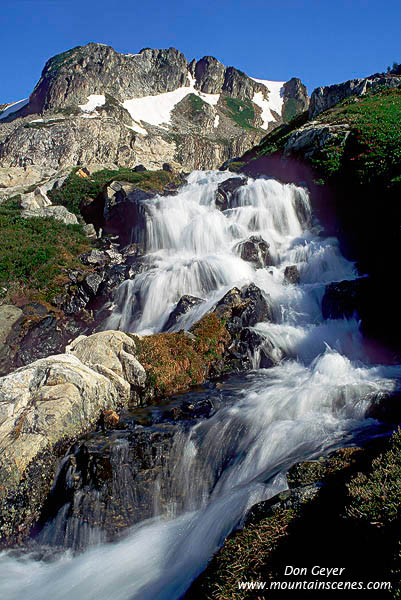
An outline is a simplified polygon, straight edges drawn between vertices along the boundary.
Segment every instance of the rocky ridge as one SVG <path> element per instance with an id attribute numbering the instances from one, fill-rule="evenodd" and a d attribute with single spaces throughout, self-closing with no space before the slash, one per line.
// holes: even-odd
<path id="1" fill-rule="evenodd" d="M 174 48 L 161 50 L 143 49 L 137 54 L 123 55 L 106 45 L 91 43 L 55 56 L 46 63 L 39 81 L 27 102 L 16 104 L 16 113 L 9 106 L 0 117 L 0 168 L 8 170 L 0 182 L 1 187 L 13 186 L 7 179 L 22 181 L 21 167 L 32 174 L 29 183 L 38 182 L 43 175 L 53 174 L 68 166 L 97 164 L 132 167 L 142 163 L 147 168 L 160 168 L 165 161 L 178 168 L 195 169 L 215 168 L 226 160 L 243 153 L 249 146 L 260 140 L 264 133 L 307 107 L 308 99 L 305 87 L 298 79 L 292 79 L 281 87 L 282 99 L 272 98 L 277 92 L 235 68 L 226 67 L 212 56 L 188 63 L 183 54 Z"/>

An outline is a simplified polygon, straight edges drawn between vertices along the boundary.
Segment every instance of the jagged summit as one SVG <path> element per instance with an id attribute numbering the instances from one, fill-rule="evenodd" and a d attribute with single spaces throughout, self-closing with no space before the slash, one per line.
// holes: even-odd
<path id="1" fill-rule="evenodd" d="M 8 107 L 0 115 L 0 167 L 36 166 L 56 169 L 79 164 L 113 164 L 130 167 L 142 163 L 148 168 L 158 168 L 165 162 L 190 169 L 218 167 L 224 161 L 240 154 L 259 140 L 271 129 L 308 107 L 308 98 L 305 86 L 296 78 L 286 82 L 276 82 L 254 79 L 232 66 L 227 67 L 211 55 L 188 62 L 184 54 L 175 48 L 161 49 L 144 48 L 135 54 L 123 54 L 106 45 L 92 42 L 84 46 L 79 46 L 50 58 L 45 65 L 40 78 L 29 99 Z"/>

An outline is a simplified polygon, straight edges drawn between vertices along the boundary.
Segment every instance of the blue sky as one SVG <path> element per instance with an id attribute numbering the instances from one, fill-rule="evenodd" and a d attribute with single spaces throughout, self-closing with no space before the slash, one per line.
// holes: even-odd
<path id="1" fill-rule="evenodd" d="M 122 0 L 2 0 L 0 16 L 1 47 L 0 68 L 0 103 L 14 101 L 28 96 L 36 83 L 46 60 L 56 54 L 72 47 L 94 41 L 109 44 L 118 51 L 134 53 L 144 47 L 175 47 L 181 50 L 189 60 L 211 54 L 227 65 L 232 65 L 255 77 L 276 80 L 287 80 L 293 76 L 300 77 L 306 84 L 310 93 L 316 86 L 339 82 L 383 70 L 394 61 L 401 62 L 400 26 L 401 0 L 288 0 L 284 2 L 265 0 L 232 1 L 208 0 L 143 0 L 139 2 Z"/>

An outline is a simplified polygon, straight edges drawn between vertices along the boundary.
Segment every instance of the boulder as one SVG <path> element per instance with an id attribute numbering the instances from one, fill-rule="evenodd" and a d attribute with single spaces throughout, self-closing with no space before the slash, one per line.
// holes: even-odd
<path id="1" fill-rule="evenodd" d="M 155 196 L 155 194 L 145 192 L 137 188 L 134 184 L 114 181 L 103 190 L 104 208 L 104 218 L 103 229 L 105 233 L 110 233 L 119 236 L 120 242 L 123 246 L 132 242 L 146 246 L 146 208 L 145 201 Z"/>
<path id="2" fill-rule="evenodd" d="M 356 314 L 365 313 L 369 303 L 369 297 L 371 293 L 371 282 L 369 278 L 365 277 L 359 279 L 330 283 L 326 288 L 322 301 L 322 312 L 324 319 L 332 319 L 351 318 Z"/>
<path id="3" fill-rule="evenodd" d="M 124 397 L 108 378 L 83 364 L 77 357 L 70 355 L 58 355 L 39 360 L 0 379 L 0 533 L 1 545 L 14 542 L 28 533 L 31 526 L 37 518 L 44 500 L 49 491 L 57 466 L 59 455 L 71 441 L 93 427 L 103 410 L 116 409 L 128 401 L 129 393 Z"/>
<path id="4" fill-rule="evenodd" d="M 12 333 L 15 326 L 22 317 L 24 312 L 19 308 L 13 305 L 1 305 L 0 308 L 0 375 L 7 372 L 9 369 L 9 364 L 11 356 L 11 344 L 7 343 L 8 336 Z"/>
<path id="5" fill-rule="evenodd" d="M 236 246 L 236 250 L 244 261 L 251 262 L 257 268 L 261 268 L 273 265 L 274 263 L 269 251 L 269 244 L 260 236 L 251 236 L 246 240 L 239 242 Z"/>
<path id="6" fill-rule="evenodd" d="M 67 210 L 67 208 L 63 206 L 55 206 L 51 205 L 53 206 L 49 206 L 34 208 L 29 208 L 22 210 L 21 215 L 24 218 L 36 217 L 47 218 L 53 218 L 62 221 L 65 225 L 74 224 L 78 224 L 78 220 L 76 216 Z"/>
<path id="7" fill-rule="evenodd" d="M 199 298 L 189 295 L 183 295 L 171 313 L 166 323 L 163 328 L 164 331 L 168 331 L 174 327 L 183 315 L 190 311 L 193 307 L 201 304 L 205 302 L 203 299 Z"/>
<path id="8" fill-rule="evenodd" d="M 74 355 L 84 364 L 95 369 L 100 365 L 107 368 L 114 373 L 120 378 L 129 383 L 134 389 L 134 393 L 145 387 L 146 375 L 145 370 L 135 357 L 136 347 L 135 341 L 124 333 L 120 331 L 104 331 L 88 336 L 80 336 L 69 345 L 66 349 L 66 353 Z"/>
<path id="9" fill-rule="evenodd" d="M 300 282 L 300 274 L 297 266 L 295 265 L 290 265 L 285 268 L 284 273 L 284 283 L 293 284 L 299 284 Z"/>
<path id="10" fill-rule="evenodd" d="M 218 316 L 229 321 L 229 325 L 237 327 L 246 327 L 253 326 L 258 322 L 272 320 L 272 306 L 269 301 L 269 297 L 262 292 L 255 284 L 251 283 L 250 285 L 245 286 L 241 289 L 234 287 L 218 302 L 213 310 Z"/>
<path id="11" fill-rule="evenodd" d="M 223 211 L 231 207 L 231 198 L 240 187 L 246 185 L 247 180 L 242 177 L 232 177 L 219 184 L 217 189 L 215 201 L 216 208 Z"/>

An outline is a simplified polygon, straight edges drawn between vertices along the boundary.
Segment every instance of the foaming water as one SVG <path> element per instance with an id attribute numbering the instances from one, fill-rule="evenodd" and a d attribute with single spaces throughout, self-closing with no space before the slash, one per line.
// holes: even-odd
<path id="1" fill-rule="evenodd" d="M 401 377 L 401 366 L 372 365 L 367 358 L 357 319 L 324 321 L 320 310 L 326 282 L 356 278 L 355 267 L 341 256 L 336 239 L 323 239 L 306 229 L 311 220 L 307 193 L 301 188 L 265 179 L 251 180 L 234 194 L 224 214 L 215 207 L 216 185 L 231 175 L 217 172 L 193 172 L 180 195 L 152 200 L 147 208 L 148 271 L 121 285 L 116 298 L 116 309 L 107 326 L 132 331 L 160 331 L 182 294 L 190 294 L 206 300 L 179 320 L 176 328 L 190 327 L 231 287 L 253 282 L 271 297 L 274 322 L 258 323 L 254 328 L 274 350 L 277 367 L 256 370 L 244 377 L 244 389 L 233 393 L 230 403 L 220 408 L 212 417 L 176 434 L 169 458 L 154 486 L 155 517 L 134 527 L 117 543 L 98 545 L 77 556 L 67 552 L 48 564 L 27 555 L 18 559 L 9 552 L 0 554 L 0 591 L 3 600 L 21 600 L 29 589 L 29 599 L 80 600 L 177 600 L 254 503 L 270 498 L 286 487 L 286 471 L 297 461 L 314 458 L 351 441 L 354 435 L 368 435 L 375 422 L 365 417 L 370 405 L 397 388 Z M 257 233 L 269 244 L 273 265 L 259 270 L 238 255 L 238 243 Z M 296 264 L 300 275 L 300 285 L 286 283 L 285 267 Z M 158 491 L 161 479 L 168 490 L 168 506 L 159 501 Z"/>

